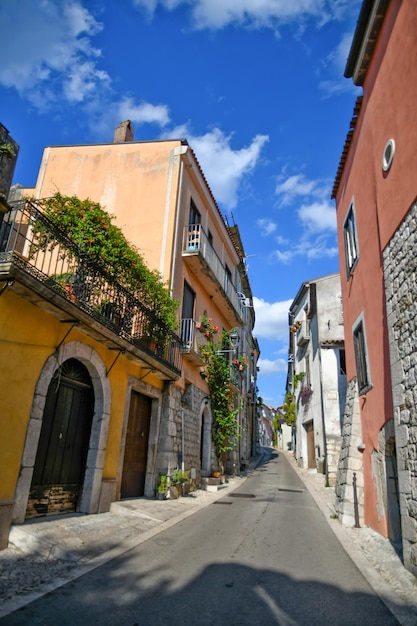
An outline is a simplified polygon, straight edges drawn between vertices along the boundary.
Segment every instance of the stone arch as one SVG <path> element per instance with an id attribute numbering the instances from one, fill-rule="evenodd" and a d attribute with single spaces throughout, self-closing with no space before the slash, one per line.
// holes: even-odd
<path id="1" fill-rule="evenodd" d="M 22 523 L 24 521 L 42 423 L 47 393 L 54 372 L 68 359 L 74 358 L 80 361 L 87 369 L 91 378 L 95 397 L 93 418 L 83 486 L 79 506 L 79 511 L 85 513 L 97 513 L 99 509 L 102 475 L 110 415 L 111 394 L 109 381 L 106 374 L 106 368 L 101 358 L 92 347 L 77 341 L 72 341 L 62 345 L 57 351 L 48 357 L 42 369 L 36 385 L 30 417 L 28 424 L 20 474 L 17 484 L 13 521 Z"/>

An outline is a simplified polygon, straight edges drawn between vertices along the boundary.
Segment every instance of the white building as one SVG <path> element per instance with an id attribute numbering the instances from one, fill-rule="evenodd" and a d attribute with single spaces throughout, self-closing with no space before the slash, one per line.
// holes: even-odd
<path id="1" fill-rule="evenodd" d="M 300 467 L 313 468 L 326 475 L 326 483 L 334 484 L 337 469 L 340 446 L 340 438 L 346 395 L 346 386 L 343 319 L 341 298 L 340 275 L 335 273 L 302 284 L 290 308 L 289 318 L 290 326 L 290 338 L 288 384 L 288 391 L 293 392 L 296 407 L 295 456 Z"/>

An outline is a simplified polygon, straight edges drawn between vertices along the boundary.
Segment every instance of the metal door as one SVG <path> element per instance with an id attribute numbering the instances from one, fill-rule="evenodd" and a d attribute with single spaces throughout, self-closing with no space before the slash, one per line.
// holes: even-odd
<path id="1" fill-rule="evenodd" d="M 28 504 L 26 517 L 33 517 L 72 512 L 76 510 L 78 500 L 83 482 L 94 410 L 94 395 L 91 379 L 86 368 L 77 359 L 68 359 L 55 373 L 48 389 Z"/>
<path id="2" fill-rule="evenodd" d="M 123 469 L 121 487 L 121 498 L 136 497 L 140 497 L 144 495 L 147 462 L 149 434 L 152 404 L 152 399 L 140 393 L 133 391 L 131 397 L 125 446 Z"/>

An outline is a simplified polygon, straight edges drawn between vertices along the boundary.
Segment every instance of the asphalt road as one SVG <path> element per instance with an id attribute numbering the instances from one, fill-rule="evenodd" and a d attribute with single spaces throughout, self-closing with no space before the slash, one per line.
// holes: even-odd
<path id="1" fill-rule="evenodd" d="M 271 450 L 270 455 L 237 490 L 123 555 L 22 608 L 0 620 L 0 626 L 76 626 L 80 625 L 121 626 L 170 626 L 271 624 L 283 626 L 308 625 L 386 626 L 398 623 L 365 580 L 329 528 L 320 511 L 284 455 Z"/>

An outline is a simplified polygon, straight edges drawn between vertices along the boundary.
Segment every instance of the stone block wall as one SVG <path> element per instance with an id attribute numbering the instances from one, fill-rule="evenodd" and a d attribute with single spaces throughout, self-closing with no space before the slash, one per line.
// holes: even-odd
<path id="1" fill-rule="evenodd" d="M 194 386 L 184 395 L 179 388 L 172 385 L 165 391 L 161 419 L 158 454 L 157 472 L 164 475 L 175 468 L 181 468 L 183 460 L 185 470 L 196 469 L 196 484 L 200 485 L 201 473 L 201 408 L 205 395 L 201 390 Z M 181 458 L 184 451 L 184 459 Z"/>
<path id="2" fill-rule="evenodd" d="M 345 410 L 342 430 L 341 443 L 335 489 L 335 509 L 342 524 L 353 527 L 355 525 L 354 492 L 353 482 L 355 473 L 358 505 L 359 521 L 363 520 L 363 479 L 362 458 L 358 448 L 362 441 L 357 385 L 356 378 L 348 383 L 347 389 Z"/>
<path id="3" fill-rule="evenodd" d="M 417 202 L 410 210 L 384 251 L 383 255 L 386 299 L 394 409 L 395 434 L 398 466 L 398 474 L 404 565 L 417 576 L 417 279 Z"/>

